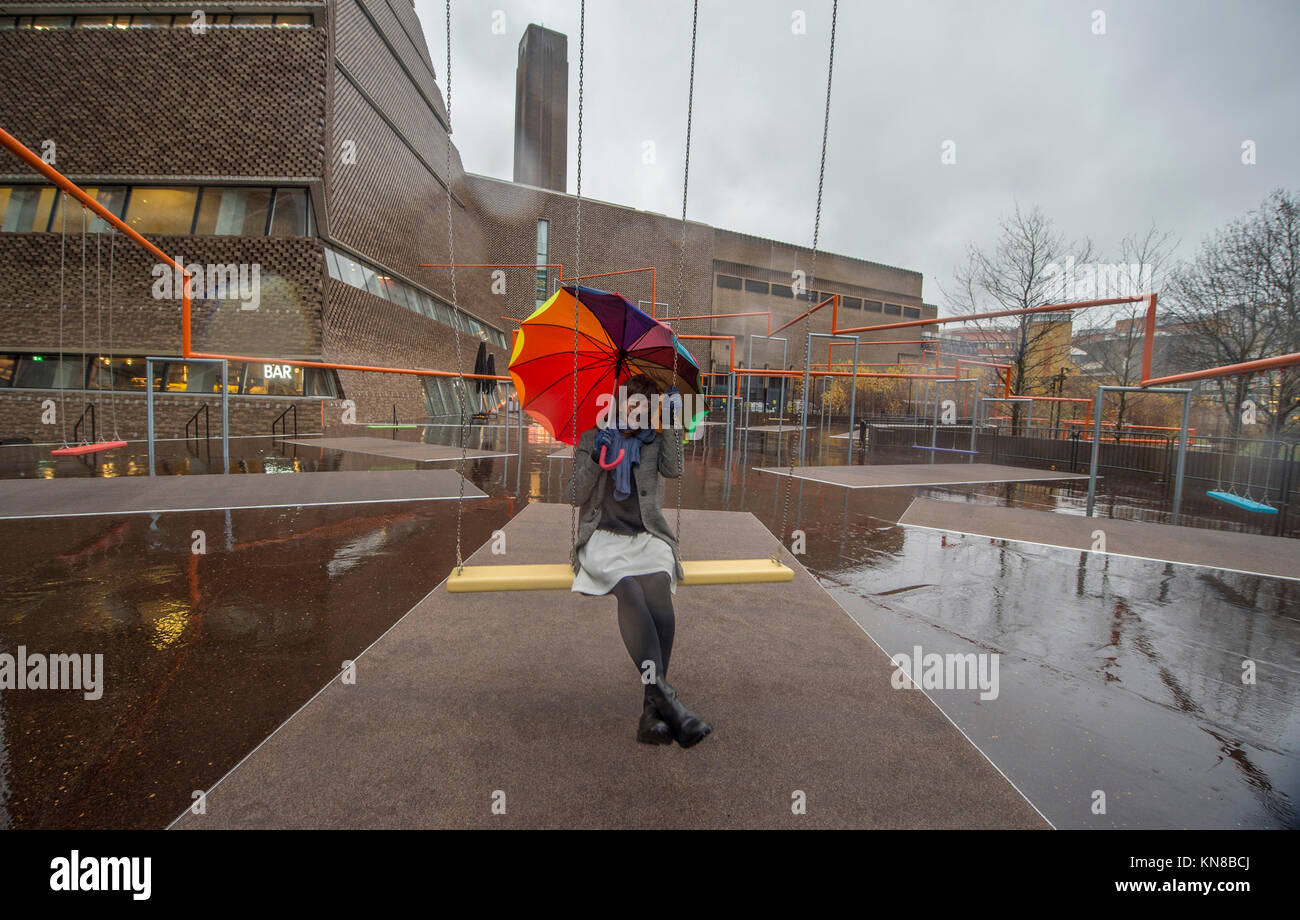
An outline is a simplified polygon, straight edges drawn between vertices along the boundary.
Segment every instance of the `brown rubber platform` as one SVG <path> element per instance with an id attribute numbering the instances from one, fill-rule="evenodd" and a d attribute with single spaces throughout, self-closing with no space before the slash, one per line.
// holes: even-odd
<path id="1" fill-rule="evenodd" d="M 563 828 L 781 828 L 1044 828 L 1046 821 L 920 690 L 892 690 L 890 659 L 789 554 L 783 556 L 797 572 L 791 584 L 681 588 L 675 598 L 678 620 L 670 677 L 684 700 L 714 723 L 714 733 L 693 749 L 643 746 L 633 740 L 643 697 L 638 674 L 619 637 L 613 598 L 587 598 L 560 591 L 448 595 L 440 585 L 357 659 L 355 684 L 334 679 L 207 794 L 205 816 L 186 813 L 172 825 L 181 828 Z M 475 564 L 557 562 L 568 556 L 570 509 L 558 504 L 530 504 L 505 527 L 507 554 L 493 556 L 487 544 L 470 559 Z M 684 550 L 688 558 L 765 556 L 774 550 L 774 537 L 750 513 L 683 511 Z M 792 803 L 806 795 L 807 814 L 793 814 Z"/>
<path id="2" fill-rule="evenodd" d="M 411 470 L 405 471 L 332 472 L 322 473 L 143 476 L 0 480 L 0 520 L 147 513 L 442 500 L 457 499 L 459 475 L 453 470 Z M 467 481 L 465 498 L 486 498 L 485 493 Z"/>
<path id="3" fill-rule="evenodd" d="M 1104 535 L 1106 554 L 1300 580 L 1300 540 L 1146 522 L 1081 516 L 1047 511 L 916 498 L 898 522 L 903 525 L 1071 549 L 1093 551 L 1098 530 Z"/>
<path id="4" fill-rule="evenodd" d="M 333 438 L 289 439 L 285 443 L 301 446 L 361 453 L 391 458 L 428 462 L 459 460 L 462 455 L 460 447 L 373 437 L 341 437 Z M 513 453 L 476 450 L 467 448 L 464 453 L 466 459 L 513 456 Z"/>
<path id="5" fill-rule="evenodd" d="M 992 464 L 955 462 L 957 463 L 873 465 L 795 466 L 793 474 L 796 478 L 849 488 L 884 488 L 1055 480 L 1087 480 L 1088 476 L 1054 471 Z M 761 472 L 788 476 L 789 467 L 779 468 L 756 468 Z"/>

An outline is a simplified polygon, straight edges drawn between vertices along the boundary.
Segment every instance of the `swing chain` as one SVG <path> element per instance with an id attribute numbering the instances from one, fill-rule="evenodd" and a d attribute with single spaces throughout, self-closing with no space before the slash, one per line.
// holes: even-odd
<path id="1" fill-rule="evenodd" d="M 815 290 L 816 265 L 823 198 L 832 86 L 837 19 L 838 0 L 834 0 L 830 33 L 830 43 L 818 187 L 808 288 L 809 295 Z M 784 547 L 796 458 L 792 452 L 786 478 L 781 524 L 777 537 L 777 551 L 772 560 L 779 563 L 780 549 Z M 806 430 L 810 385 L 801 392 L 801 438 Z M 810 305 L 804 317 L 805 341 L 810 343 L 812 302 L 811 295 L 807 301 Z M 783 438 L 783 420 L 785 407 L 783 405 L 778 421 L 778 439 Z M 810 344 L 806 350 L 811 351 Z"/>
<path id="2" fill-rule="evenodd" d="M 87 296 L 87 212 L 83 205 L 81 214 L 82 230 L 81 238 L 82 244 L 82 270 L 81 274 L 82 302 L 82 328 L 83 334 L 81 355 L 82 359 L 83 371 L 82 378 L 83 388 L 86 384 L 85 371 L 85 363 L 87 359 L 87 329 L 86 318 Z M 88 393 L 83 390 L 83 399 L 88 397 Z M 83 435 L 81 443 L 89 443 Z M 85 410 L 83 405 L 83 416 Z"/>
<path id="3" fill-rule="evenodd" d="M 115 391 L 116 387 L 116 380 L 114 368 L 113 306 L 115 240 L 117 232 L 114 226 L 110 225 L 110 250 L 108 310 L 109 344 L 109 360 L 110 402 L 113 432 L 113 441 L 121 440 L 118 430 L 118 426 L 116 410 L 117 406 Z"/>
<path id="4" fill-rule="evenodd" d="M 446 213 L 447 219 L 452 310 L 452 316 L 455 326 L 456 365 L 460 387 L 460 425 L 459 430 L 460 448 L 456 524 L 456 561 L 458 574 L 463 574 L 464 564 L 462 543 L 467 431 L 468 419 L 466 414 L 468 389 L 465 382 L 461 343 L 461 317 L 457 302 L 454 244 L 454 231 L 451 198 L 451 126 L 452 122 L 451 49 L 451 0 L 445 2 L 446 53 L 446 97 L 447 129 L 445 169 L 446 189 Z"/>
<path id="5" fill-rule="evenodd" d="M 60 206 L 61 228 L 60 278 L 59 295 L 60 300 L 59 323 L 59 362 L 56 371 L 59 381 L 60 398 L 59 415 L 61 425 L 62 443 L 64 448 L 68 447 L 66 419 L 66 386 L 64 378 L 64 357 L 63 340 L 65 305 L 66 242 L 67 192 L 61 192 Z"/>
<path id="6" fill-rule="evenodd" d="M 102 222 L 97 222 L 96 233 L 96 297 L 97 319 L 97 352 L 102 350 L 103 342 L 102 240 Z M 91 363 L 93 370 L 96 389 L 99 389 L 102 381 L 100 374 L 102 355 L 97 354 Z"/>
<path id="7" fill-rule="evenodd" d="M 576 500 L 579 433 L 577 429 L 578 395 L 578 361 L 580 293 L 581 219 L 582 198 L 581 193 L 582 171 L 585 43 L 585 0 L 580 1 L 580 33 L 576 181 L 575 237 L 574 330 L 572 389 L 572 413 L 570 422 L 572 433 L 574 454 L 570 474 L 570 521 L 571 525 L 570 564 L 575 565 L 577 561 L 577 511 Z"/>
<path id="8" fill-rule="evenodd" d="M 683 316 L 684 294 L 684 278 L 687 238 L 687 208 L 695 68 L 699 1 L 695 0 L 693 8 L 692 28 L 684 166 L 681 228 L 679 258 L 677 312 L 679 317 Z M 676 520 L 674 533 L 680 544 L 681 536 L 682 484 L 684 477 L 684 444 L 679 436 L 678 445 L 682 451 L 682 460 L 676 486 Z M 678 356 L 676 352 L 677 335 L 673 332 L 672 379 L 670 390 L 677 387 Z M 679 395 L 679 403 L 675 411 L 684 431 L 684 410 Z"/>

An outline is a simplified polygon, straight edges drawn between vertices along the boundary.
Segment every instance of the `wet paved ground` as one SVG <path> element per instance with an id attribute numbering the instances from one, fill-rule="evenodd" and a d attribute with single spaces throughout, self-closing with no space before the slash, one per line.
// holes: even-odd
<path id="1" fill-rule="evenodd" d="M 961 488 L 853 490 L 810 483 L 794 486 L 785 510 L 785 478 L 754 473 L 752 467 L 779 464 L 776 434 L 751 433 L 727 470 L 719 428 L 689 448 L 684 506 L 751 511 L 771 528 L 786 520 L 807 533 L 806 566 L 887 652 L 995 652 L 1001 656 L 999 697 L 982 701 L 976 691 L 930 690 L 930 695 L 1052 822 L 1062 827 L 1296 827 L 1300 786 L 1300 587 L 1295 582 L 908 529 L 895 524 L 914 494 L 1079 511 L 1087 483 L 1002 484 Z M 0 652 L 104 654 L 103 698 L 88 701 L 75 691 L 0 690 L 0 827 L 161 827 L 188 805 L 192 790 L 205 790 L 440 581 L 455 560 L 455 502 L 0 522 Z M 529 501 L 563 500 L 568 462 L 547 457 L 561 446 L 530 428 L 522 457 L 471 459 L 465 476 L 490 496 L 466 504 L 462 540 L 466 556 Z M 264 438 L 231 440 L 235 473 L 449 467 L 275 443 Z M 134 442 L 123 451 L 93 460 L 49 459 L 46 447 L 0 447 L 0 477 L 145 474 L 145 445 Z M 1103 485 L 1102 513 L 1157 518 L 1164 487 L 1112 480 Z M 159 471 L 198 474 L 220 469 L 220 460 L 175 441 L 159 445 Z M 468 446 L 489 451 L 506 450 L 502 429 L 474 428 Z M 809 463 L 844 462 L 846 443 L 816 442 Z M 450 444 L 454 427 L 397 433 Z M 1256 683 L 1241 682 L 1246 659 L 1254 663 Z M 910 456 L 872 456 L 873 463 L 909 462 Z M 1211 510 L 1191 502 L 1191 524 Z M 201 530 L 206 554 L 191 552 Z M 1101 792 L 1106 813 L 1093 813 Z"/>

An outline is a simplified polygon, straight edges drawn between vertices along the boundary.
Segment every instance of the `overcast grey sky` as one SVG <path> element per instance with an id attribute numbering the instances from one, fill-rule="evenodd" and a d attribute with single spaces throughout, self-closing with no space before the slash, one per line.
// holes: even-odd
<path id="1" fill-rule="evenodd" d="M 1292 0 L 1007 0 L 844 0 L 840 2 L 821 249 L 921 271 L 926 300 L 946 307 L 941 293 L 970 243 L 990 244 L 999 218 L 1017 205 L 1041 207 L 1067 237 L 1090 237 L 1105 257 L 1116 256 L 1121 237 L 1155 224 L 1181 237 L 1180 255 L 1189 256 L 1206 233 L 1258 205 L 1273 187 L 1300 188 L 1300 4 Z M 831 9 L 831 0 L 701 0 L 688 216 L 713 225 L 807 246 L 812 239 Z M 591 0 L 587 5 L 582 194 L 676 216 L 680 214 L 691 13 L 690 0 Z M 577 190 L 578 0 L 461 0 L 453 4 L 453 135 L 468 171 L 509 179 L 512 175 L 514 84 L 518 41 L 533 21 L 568 34 L 570 75 L 569 192 Z M 415 0 L 441 83 L 445 75 L 444 3 Z M 1242 164 L 1244 140 L 1257 144 L 1257 164 Z M 956 164 L 940 163 L 945 140 L 956 142 Z M 806 35 L 791 30 L 794 10 L 806 13 Z M 1094 10 L 1105 12 L 1105 34 L 1094 34 Z M 504 12 L 505 34 L 493 34 L 495 11 Z M 654 143 L 654 163 L 643 163 L 646 141 Z"/>

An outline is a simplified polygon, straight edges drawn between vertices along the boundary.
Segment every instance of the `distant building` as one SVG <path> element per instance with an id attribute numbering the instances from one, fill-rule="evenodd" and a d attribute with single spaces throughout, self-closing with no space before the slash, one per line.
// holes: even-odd
<path id="1" fill-rule="evenodd" d="M 567 174 L 567 117 L 568 83 L 567 39 L 564 34 L 530 23 L 519 44 L 516 81 L 513 182 L 561 192 L 565 191 Z"/>

